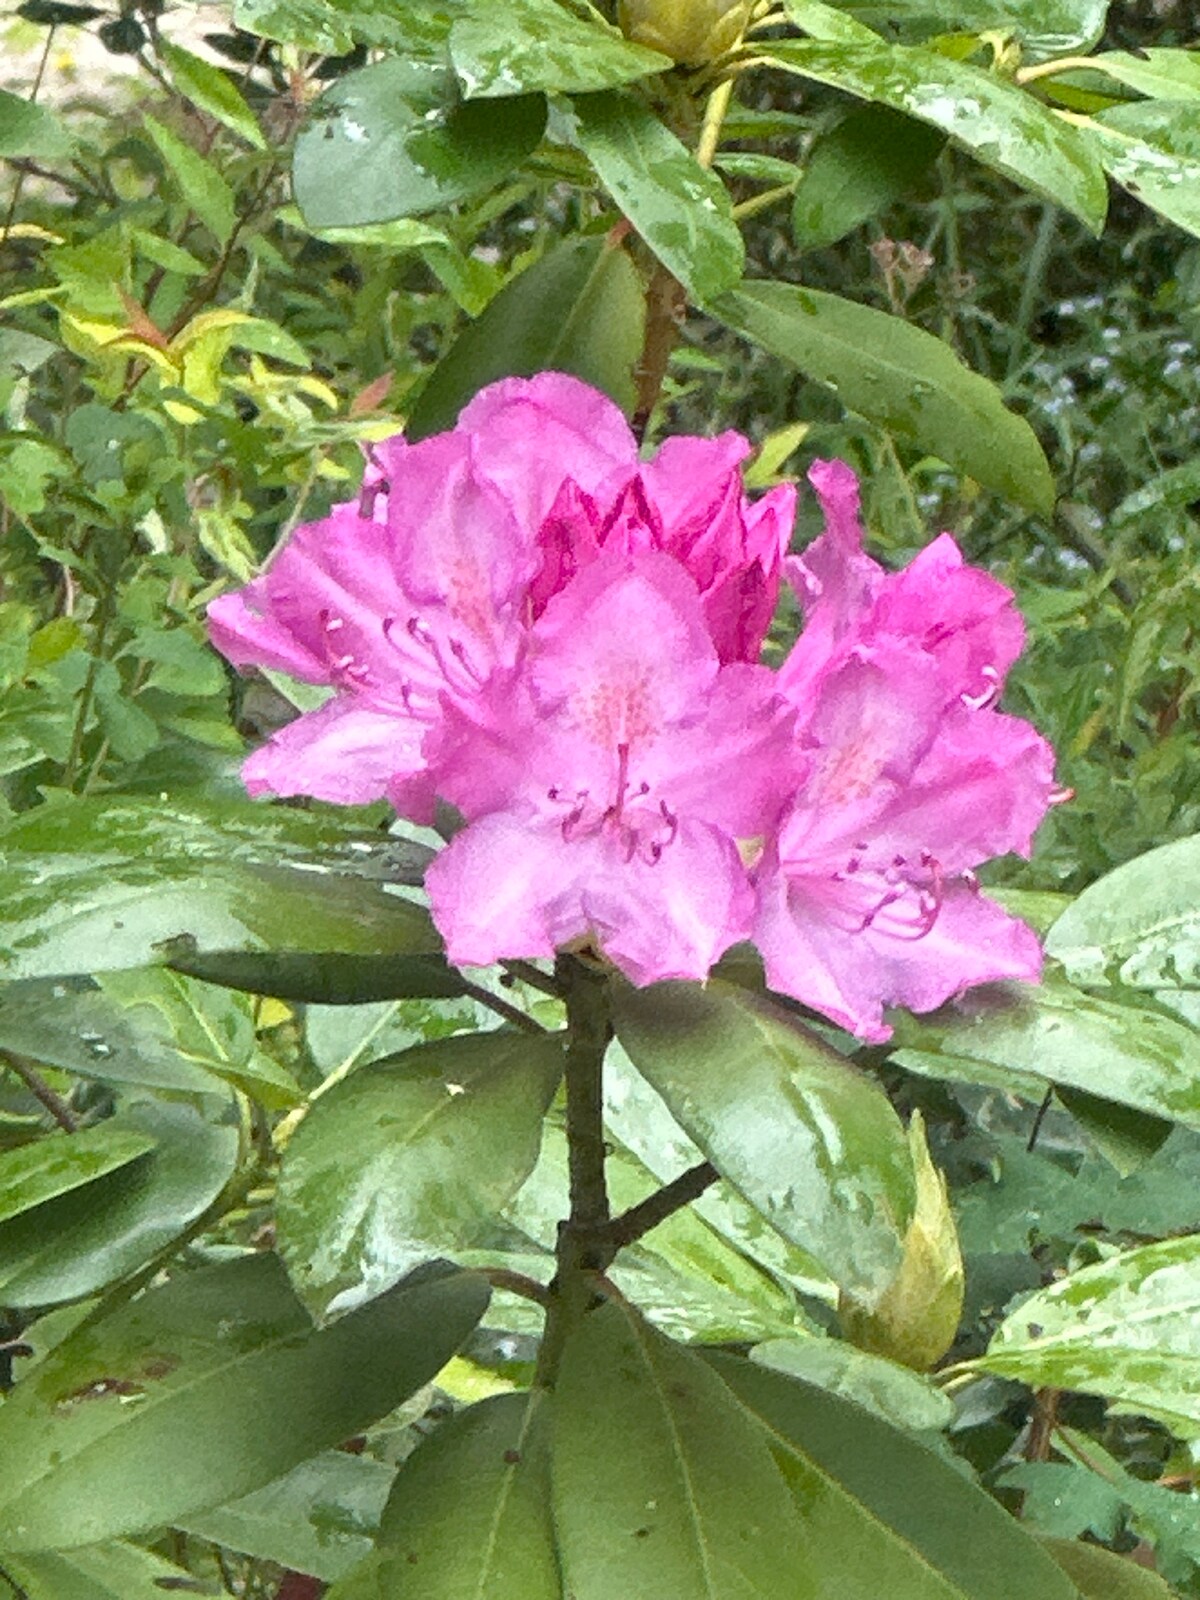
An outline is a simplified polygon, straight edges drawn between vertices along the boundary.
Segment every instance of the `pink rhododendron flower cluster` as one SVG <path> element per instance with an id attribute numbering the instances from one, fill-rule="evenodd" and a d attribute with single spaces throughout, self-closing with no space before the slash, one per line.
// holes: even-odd
<path id="1" fill-rule="evenodd" d="M 750 447 L 739 435 L 671 439 L 646 463 L 617 407 L 577 379 L 552 373 L 490 385 L 464 411 L 454 430 L 411 445 L 398 435 L 375 448 L 360 498 L 297 530 L 263 577 L 209 607 L 213 641 L 238 667 L 269 666 L 335 691 L 325 705 L 286 726 L 245 763 L 249 790 L 356 804 L 387 797 L 404 816 L 428 822 L 437 798 L 456 806 L 466 823 L 430 866 L 426 887 L 450 960 L 463 965 L 541 956 L 588 939 L 634 982 L 704 977 L 730 945 L 753 938 L 773 985 L 868 1039 L 886 1039 L 885 1004 L 928 1010 L 972 983 L 1038 976 L 1041 956 L 1035 935 L 979 892 L 971 869 L 1002 852 L 1025 852 L 1053 794 L 1052 751 L 1029 724 L 994 707 L 1024 634 L 1011 593 L 941 536 L 902 572 L 889 575 L 864 553 L 855 476 L 841 463 L 817 463 L 810 474 L 827 526 L 802 558 L 788 557 L 795 491 L 784 485 L 750 502 L 738 470 Z M 805 628 L 778 672 L 758 661 L 785 574 L 801 599 Z"/>

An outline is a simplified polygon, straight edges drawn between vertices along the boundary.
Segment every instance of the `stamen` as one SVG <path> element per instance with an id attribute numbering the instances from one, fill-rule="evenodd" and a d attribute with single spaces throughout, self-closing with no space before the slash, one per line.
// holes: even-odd
<path id="1" fill-rule="evenodd" d="M 1048 795 L 1048 804 L 1054 806 L 1066 803 L 1074 799 L 1076 792 L 1073 787 L 1058 786 Z"/>
<path id="2" fill-rule="evenodd" d="M 984 665 L 981 670 L 981 676 L 985 681 L 985 686 L 979 694 L 972 695 L 964 691 L 960 696 L 960 701 L 965 708 L 971 710 L 981 710 L 990 708 L 999 699 L 1002 688 L 1000 673 L 994 665 Z"/>

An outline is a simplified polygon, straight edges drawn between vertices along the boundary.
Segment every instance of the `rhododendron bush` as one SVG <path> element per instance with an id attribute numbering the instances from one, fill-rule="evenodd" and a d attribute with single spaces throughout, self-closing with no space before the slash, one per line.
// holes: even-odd
<path id="1" fill-rule="evenodd" d="M 1200 192 L 1195 45 L 1170 0 L 386 0 L 22 0 L 0 36 L 0 630 L 0 1600 L 149 1600 L 170 1591 L 290 1600 L 1200 1600 L 1200 804 L 1196 301 Z"/>

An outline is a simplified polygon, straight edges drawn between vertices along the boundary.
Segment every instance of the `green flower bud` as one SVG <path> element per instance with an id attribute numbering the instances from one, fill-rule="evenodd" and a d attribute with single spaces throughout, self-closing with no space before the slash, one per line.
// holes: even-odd
<path id="1" fill-rule="evenodd" d="M 749 19 L 755 0 L 620 0 L 618 16 L 622 31 L 633 41 L 668 55 L 678 62 L 690 65 L 701 65 L 723 54 L 738 43 Z"/>
<path id="2" fill-rule="evenodd" d="M 908 1130 L 916 1180 L 916 1207 L 906 1235 L 902 1260 L 894 1279 L 871 1307 L 843 1296 L 839 1311 L 845 1335 L 860 1348 L 922 1371 L 932 1368 L 953 1343 L 962 1314 L 964 1287 L 963 1263 L 945 1180 L 931 1160 L 919 1111 L 914 1113 Z"/>

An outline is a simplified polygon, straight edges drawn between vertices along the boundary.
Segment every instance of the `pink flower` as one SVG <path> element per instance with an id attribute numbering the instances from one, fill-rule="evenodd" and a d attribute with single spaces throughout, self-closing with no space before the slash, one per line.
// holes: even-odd
<path id="1" fill-rule="evenodd" d="M 591 387 L 560 373 L 491 384 L 465 408 L 454 430 L 411 446 L 398 435 L 375 447 L 359 501 L 337 505 L 326 519 L 298 528 L 263 577 L 209 606 L 212 641 L 238 667 L 266 666 L 335 690 L 327 704 L 288 725 L 248 759 L 243 774 L 251 793 L 303 794 L 347 805 L 388 797 L 407 815 L 428 821 L 438 781 L 427 765 L 427 741 L 450 709 L 480 704 L 486 686 L 517 670 L 529 625 L 571 578 L 609 548 L 666 551 L 694 577 L 720 660 L 755 660 L 771 617 L 793 518 L 794 494 L 788 485 L 751 504 L 742 493 L 738 464 L 750 447 L 737 435 L 672 441 L 654 462 L 639 465 L 635 440 L 618 408 Z"/>
<path id="2" fill-rule="evenodd" d="M 926 1012 L 972 984 L 1004 978 L 1037 978 L 1042 956 L 1034 933 L 979 893 L 971 869 L 1008 850 L 1028 855 L 1034 831 L 1053 798 L 1053 752 L 1028 723 L 991 709 L 1023 636 L 1010 592 L 987 574 L 964 565 L 954 541 L 944 534 L 899 574 L 887 575 L 862 552 L 854 476 L 841 463 L 818 463 L 810 475 L 826 513 L 826 531 L 791 570 L 806 611 L 806 626 L 778 679 L 797 712 L 797 744 L 808 769 L 760 871 L 756 936 L 771 984 L 868 1039 L 886 1039 L 883 1006 L 895 1003 Z"/>
<path id="3" fill-rule="evenodd" d="M 457 713 L 449 719 L 438 761 L 443 793 L 473 820 L 432 863 L 426 878 L 433 911 L 453 962 L 484 965 L 505 956 L 546 957 L 564 945 L 591 938 L 635 984 L 670 978 L 703 978 L 727 947 L 750 934 L 754 893 L 735 841 L 765 832 L 777 818 L 789 787 L 789 718 L 766 668 L 719 663 L 695 583 L 678 562 L 653 549 L 633 555 L 612 547 L 588 564 L 548 605 L 531 630 L 528 662 L 502 715 L 491 707 L 479 723 Z"/>

